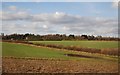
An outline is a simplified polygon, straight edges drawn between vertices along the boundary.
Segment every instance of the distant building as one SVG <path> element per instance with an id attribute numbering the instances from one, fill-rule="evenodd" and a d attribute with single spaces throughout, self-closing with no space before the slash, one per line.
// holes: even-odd
<path id="1" fill-rule="evenodd" d="M 24 38 L 27 40 L 28 40 L 28 37 Z"/>
<path id="2" fill-rule="evenodd" d="M 15 39 L 11 38 L 11 42 L 12 41 Z"/>

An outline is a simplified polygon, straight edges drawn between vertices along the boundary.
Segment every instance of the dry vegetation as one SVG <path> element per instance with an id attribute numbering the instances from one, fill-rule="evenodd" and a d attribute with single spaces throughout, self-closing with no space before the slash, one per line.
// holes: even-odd
<path id="1" fill-rule="evenodd" d="M 54 60 L 50 59 L 52 60 L 48 59 L 50 60 L 44 59 L 35 59 L 19 58 L 9 58 L 11 57 L 7 58 L 9 57 L 5 58 L 4 56 L 3 61 L 3 73 L 117 73 L 118 71 L 118 63 L 116 62 L 113 63 L 112 61 L 107 62 L 97 61 L 93 62 L 95 61 L 81 61 L 73 60 L 75 61 L 71 60 L 73 61 L 69 60 Z"/>

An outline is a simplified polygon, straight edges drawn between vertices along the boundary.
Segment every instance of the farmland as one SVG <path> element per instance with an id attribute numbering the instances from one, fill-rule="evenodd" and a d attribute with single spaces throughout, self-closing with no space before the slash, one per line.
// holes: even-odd
<path id="1" fill-rule="evenodd" d="M 22 44 L 8 43 L 4 42 L 2 43 L 3 51 L 3 56 L 8 56 L 23 57 L 40 57 L 51 58 L 55 58 L 70 59 L 68 58 L 73 59 L 69 57 L 64 56 L 66 55 L 64 54 L 71 54 L 69 53 L 74 54 L 78 53 L 76 54 L 78 54 L 90 56 L 95 57 L 93 56 L 98 57 L 102 55 L 98 54 L 93 54 L 85 52 L 70 51 L 66 50 L 57 49 L 51 48 L 41 47 L 31 46 Z M 103 56 L 100 58 L 105 58 Z"/>
<path id="2" fill-rule="evenodd" d="M 55 44 L 67 46 L 73 46 L 83 47 L 87 48 L 85 47 L 92 48 L 102 49 L 105 48 L 118 48 L 118 42 L 116 41 L 31 41 L 29 42 L 37 43 L 50 44 L 52 44 L 57 45 Z"/>
<path id="3" fill-rule="evenodd" d="M 33 45 L 18 43 L 3 42 L 2 45 L 3 65 L 3 72 L 12 72 L 23 73 L 30 72 L 34 73 L 38 72 L 40 73 L 42 72 L 47 73 L 51 73 L 55 72 L 62 73 L 68 72 L 73 73 L 75 72 L 80 73 L 87 73 L 85 72 L 92 73 L 103 73 L 101 72 L 108 73 L 114 73 L 118 72 L 118 61 L 117 56 L 106 55 L 94 53 L 83 52 L 79 51 L 71 51 L 63 49 L 58 49 L 46 47 Z M 79 57 L 74 57 L 66 55 L 69 54 L 76 54 L 78 56 L 79 54 Z M 77 45 L 79 43 L 76 41 L 74 43 L 71 43 L 72 44 Z M 55 43 L 59 41 L 54 41 L 51 43 Z M 15 68 L 18 66 L 19 66 L 19 68 Z M 42 41 L 45 42 L 49 42 L 47 41 Z M 76 42 L 78 43 L 76 44 L 74 44 Z M 63 41 L 60 42 L 63 43 Z M 67 44 L 66 41 L 65 44 Z M 114 46 L 113 46 L 114 48 L 116 47 Z M 24 68 L 24 70 L 21 69 Z M 117 43 L 112 43 L 115 44 Z M 69 67 L 68 65 L 69 62 Z M 37 43 L 39 43 L 38 41 Z M 112 68 L 111 66 L 112 64 Z M 9 70 L 8 68 L 9 66 Z M 10 64 L 12 65 L 9 65 Z"/>
<path id="4" fill-rule="evenodd" d="M 109 55 L 116 55 L 117 57 L 118 53 L 118 42 L 116 41 L 28 41 L 31 43 L 35 45 L 48 47 L 62 49 L 72 50 L 76 51 L 80 51 L 92 53 L 97 53 Z"/>
<path id="5" fill-rule="evenodd" d="M 3 44 L 3 56 L 8 56 L 23 57 L 47 57 L 48 59 L 48 57 L 52 58 L 53 57 L 58 58 L 63 57 L 64 58 L 63 54 L 64 55 L 63 53 L 65 52 L 61 51 L 55 51 L 54 49 L 52 50 L 47 48 L 41 47 L 40 48 L 26 45 L 18 44 L 4 43 Z"/>

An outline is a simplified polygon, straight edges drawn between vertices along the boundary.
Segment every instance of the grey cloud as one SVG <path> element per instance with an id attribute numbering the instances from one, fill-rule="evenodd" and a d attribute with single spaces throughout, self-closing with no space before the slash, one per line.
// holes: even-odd
<path id="1" fill-rule="evenodd" d="M 49 14 L 38 14 L 32 15 L 34 14 L 28 14 L 27 12 L 23 12 L 11 13 L 3 12 L 1 13 L 2 15 L 1 19 L 4 21 L 9 21 L 7 20 L 11 21 L 20 20 L 27 21 L 25 20 L 36 22 L 47 22 L 53 24 L 64 24 L 68 23 L 66 24 L 71 23 L 79 23 L 79 22 L 81 18 L 79 17 L 78 17 L 71 15 L 63 13 L 55 12 L 57 13 Z"/>
<path id="2" fill-rule="evenodd" d="M 71 33 L 80 34 L 84 33 L 89 34 L 104 35 L 106 36 L 110 34 L 114 35 L 116 36 L 118 31 L 117 28 L 118 28 L 118 24 L 117 19 L 114 18 L 114 19 L 101 18 L 97 17 L 83 17 L 81 16 L 68 14 L 60 12 L 52 13 L 50 13 L 32 14 L 25 12 L 20 12 L 13 14 L 15 13 L 9 13 L 5 12 L 1 14 L 4 15 L 0 18 L 2 19 L 4 23 L 3 24 L 3 31 L 7 32 L 5 33 L 18 32 L 23 32 L 21 33 L 27 32 L 38 33 L 36 34 L 40 33 L 44 33 L 42 34 L 49 33 Z M 23 21 L 23 23 L 19 24 L 18 25 L 17 21 Z M 45 29 L 44 25 L 48 26 L 47 27 L 47 29 Z M 14 23 L 15 22 L 17 23 Z"/>
<path id="3" fill-rule="evenodd" d="M 4 12 L 0 13 L 1 14 L 3 14 L 1 16 L 3 17 L 0 17 L 0 19 L 2 19 L 4 21 L 10 21 L 23 20 L 28 20 L 32 18 L 32 16 L 26 12 L 22 12 L 14 13 L 6 12 Z"/>

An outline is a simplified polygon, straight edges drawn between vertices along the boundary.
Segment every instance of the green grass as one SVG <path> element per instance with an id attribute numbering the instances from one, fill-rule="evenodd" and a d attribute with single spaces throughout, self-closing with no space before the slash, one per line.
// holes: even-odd
<path id="1" fill-rule="evenodd" d="M 2 53 L 3 51 L 3 56 L 9 56 L 24 57 L 40 57 L 44 58 L 42 57 L 49 58 L 67 58 L 64 56 L 65 52 L 61 51 L 59 51 L 52 49 L 41 47 L 42 48 L 30 46 L 21 44 L 6 43 L 4 43 L 6 42 L 2 43 L 3 50 Z"/>
<path id="2" fill-rule="evenodd" d="M 57 58 L 65 60 L 90 60 L 95 61 L 102 60 L 106 61 L 109 60 L 113 61 L 117 61 L 117 57 L 110 56 L 106 56 L 97 54 L 94 54 L 83 52 L 70 51 L 66 50 L 57 50 L 53 48 L 39 47 L 31 46 L 22 44 L 18 44 L 12 43 L 3 42 L 2 45 L 2 56 L 7 56 L 22 57 L 30 57 L 45 58 Z M 75 57 L 64 56 L 66 55 L 63 55 L 68 53 L 77 54 L 89 56 L 96 57 L 99 59 L 89 58 Z"/>
<path id="3" fill-rule="evenodd" d="M 99 49 L 110 48 L 118 48 L 118 42 L 116 41 L 31 41 L 29 42 L 38 43 L 49 44 L 53 44 L 57 45 L 55 44 L 67 46 L 73 46 L 84 47 L 87 48 L 85 47 L 90 48 L 95 48 Z"/>

